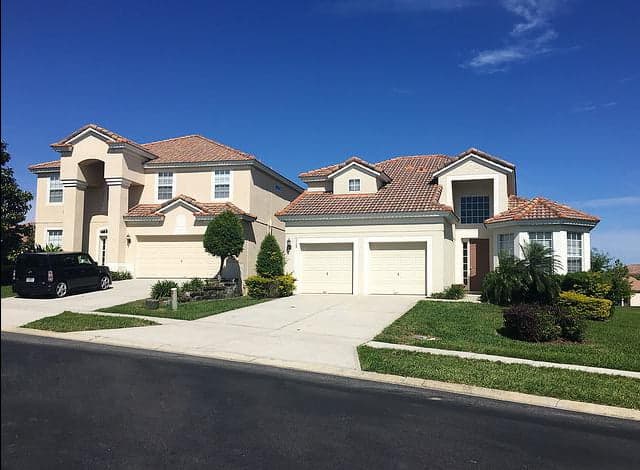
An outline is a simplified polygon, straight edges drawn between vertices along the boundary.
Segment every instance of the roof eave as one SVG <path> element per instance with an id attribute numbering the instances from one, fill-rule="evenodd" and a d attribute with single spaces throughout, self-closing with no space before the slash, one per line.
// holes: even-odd
<path id="1" fill-rule="evenodd" d="M 305 221 L 320 221 L 343 220 L 387 219 L 405 219 L 428 218 L 444 218 L 451 222 L 455 222 L 457 218 L 455 214 L 448 210 L 436 210 L 432 211 L 410 212 L 382 212 L 378 213 L 338 214 L 276 214 L 277 218 L 284 222 Z"/>
<path id="2" fill-rule="evenodd" d="M 520 226 L 543 225 L 565 225 L 580 226 L 592 228 L 596 226 L 599 222 L 599 220 L 590 220 L 566 218 L 551 218 L 529 219 L 522 218 L 518 219 L 499 221 L 494 221 L 484 222 L 484 226 L 495 227 Z"/>

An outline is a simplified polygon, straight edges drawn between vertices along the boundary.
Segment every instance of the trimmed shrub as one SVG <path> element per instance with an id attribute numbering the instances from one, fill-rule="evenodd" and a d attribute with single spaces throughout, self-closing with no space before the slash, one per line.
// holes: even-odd
<path id="1" fill-rule="evenodd" d="M 268 234 L 262 241 L 256 262 L 256 270 L 259 276 L 270 278 L 284 275 L 284 255 L 276 239 L 272 234 Z"/>
<path id="2" fill-rule="evenodd" d="M 190 292 L 201 291 L 205 288 L 205 283 L 202 279 L 198 278 L 193 278 L 192 280 L 186 281 L 181 285 L 180 290 L 184 292 Z"/>
<path id="3" fill-rule="evenodd" d="M 556 309 L 550 306 L 534 304 L 521 304 L 510 307 L 503 312 L 504 330 L 505 335 L 515 339 L 531 342 L 540 342 L 551 341 L 559 338 L 562 332 L 562 328 L 558 323 L 558 315 Z"/>
<path id="4" fill-rule="evenodd" d="M 292 295 L 295 288 L 295 278 L 290 274 L 286 274 L 278 277 L 270 278 L 259 276 L 251 276 L 245 280 L 245 284 L 247 288 L 249 296 L 255 298 L 270 298 L 283 297 Z"/>
<path id="5" fill-rule="evenodd" d="M 444 299 L 459 300 L 464 298 L 465 294 L 465 290 L 464 285 L 458 284 L 453 284 L 447 288 L 442 292 L 432 293 L 431 297 L 435 299 Z"/>
<path id="6" fill-rule="evenodd" d="M 112 280 L 113 281 L 127 280 L 132 279 L 132 275 L 129 271 L 123 270 L 125 271 L 115 271 L 111 272 Z"/>
<path id="7" fill-rule="evenodd" d="M 216 277 L 221 278 L 226 258 L 238 256 L 242 252 L 244 245 L 244 232 L 242 223 L 238 217 L 232 212 L 228 210 L 223 212 L 210 221 L 205 232 L 203 239 L 203 245 L 205 250 L 212 255 L 220 257 L 220 266 L 219 271 Z"/>
<path id="8" fill-rule="evenodd" d="M 293 295 L 295 288 L 295 284 L 296 280 L 291 273 L 288 273 L 283 275 L 276 278 L 278 282 L 278 293 L 279 297 L 284 297 Z"/>
<path id="9" fill-rule="evenodd" d="M 609 297 L 612 287 L 611 282 L 603 272 L 577 272 L 567 274 L 563 277 L 561 285 L 563 291 L 573 291 L 586 296 L 604 299 Z"/>
<path id="10" fill-rule="evenodd" d="M 173 281 L 169 280 L 160 280 L 153 284 L 151 288 L 151 298 L 155 299 L 159 299 L 166 298 L 171 296 L 171 288 L 177 288 L 179 287 L 177 283 Z"/>
<path id="11" fill-rule="evenodd" d="M 584 340 L 586 331 L 586 321 L 582 318 L 574 313 L 566 312 L 561 309 L 558 316 L 558 324 L 561 329 L 561 337 L 570 341 L 581 342 Z"/>
<path id="12" fill-rule="evenodd" d="M 602 299 L 591 297 L 572 291 L 562 292 L 557 303 L 569 314 L 575 315 L 580 318 L 594 320 L 606 320 L 612 315 L 612 301 L 607 299 Z"/>

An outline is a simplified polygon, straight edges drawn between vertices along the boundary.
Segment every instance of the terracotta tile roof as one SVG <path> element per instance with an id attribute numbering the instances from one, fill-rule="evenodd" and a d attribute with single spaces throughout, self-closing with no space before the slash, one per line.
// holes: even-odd
<path id="1" fill-rule="evenodd" d="M 594 216 L 542 197 L 535 197 L 531 199 L 527 199 L 516 196 L 510 196 L 509 204 L 509 208 L 505 211 L 485 220 L 485 224 L 501 222 L 524 220 L 557 219 L 579 220 L 599 223 L 599 218 Z"/>
<path id="2" fill-rule="evenodd" d="M 629 282 L 631 287 L 631 291 L 634 292 L 640 292 L 640 280 L 637 279 L 631 276 L 627 278 Z"/>
<path id="3" fill-rule="evenodd" d="M 51 169 L 60 168 L 60 160 L 55 160 L 53 161 L 45 162 L 31 165 L 27 168 L 30 170 L 47 169 Z"/>
<path id="4" fill-rule="evenodd" d="M 380 173 L 384 173 L 384 170 L 377 165 L 372 164 L 356 156 L 353 156 L 344 161 L 344 162 L 301 173 L 298 177 L 302 178 L 325 177 L 343 168 L 352 163 L 357 163 L 370 169 Z"/>
<path id="5" fill-rule="evenodd" d="M 432 174 L 450 163 L 451 158 L 443 155 L 419 155 L 393 158 L 374 165 L 376 169 L 385 173 L 391 178 L 391 182 L 382 187 L 375 194 L 344 194 L 336 195 L 332 193 L 305 191 L 276 215 L 286 216 L 295 215 L 325 215 L 409 212 L 452 211 L 452 208 L 438 202 L 442 190 L 441 186 L 432 183 Z M 307 173 L 319 176 L 329 174 L 339 168 L 337 164 Z"/>
<path id="6" fill-rule="evenodd" d="M 142 144 L 143 148 L 158 156 L 158 158 L 149 162 L 148 165 L 153 165 L 171 163 L 183 163 L 238 160 L 237 161 L 255 160 L 254 156 L 199 135 L 191 135 L 180 137 Z"/>
<path id="7" fill-rule="evenodd" d="M 630 275 L 640 275 L 640 264 L 629 264 L 627 266 Z"/>
<path id="8" fill-rule="evenodd" d="M 64 148 L 68 146 L 67 142 L 88 129 L 92 129 L 107 136 L 117 142 L 126 143 L 148 152 L 150 151 L 136 142 L 96 124 L 90 123 L 80 128 L 64 138 L 50 145 L 52 148 L 57 149 Z"/>
<path id="9" fill-rule="evenodd" d="M 202 203 L 186 195 L 179 195 L 162 203 L 152 204 L 139 204 L 131 208 L 124 217 L 165 217 L 161 210 L 180 199 L 200 210 L 194 213 L 194 217 L 201 217 L 214 216 L 218 215 L 224 211 L 229 210 L 237 215 L 253 219 L 256 219 L 256 217 L 240 209 L 230 202 L 220 203 Z"/>
<path id="10" fill-rule="evenodd" d="M 493 162 L 512 169 L 515 169 L 515 165 L 512 163 L 500 158 L 473 147 L 472 147 L 462 152 L 456 156 L 456 160 L 462 159 L 470 154 L 474 154 Z"/>

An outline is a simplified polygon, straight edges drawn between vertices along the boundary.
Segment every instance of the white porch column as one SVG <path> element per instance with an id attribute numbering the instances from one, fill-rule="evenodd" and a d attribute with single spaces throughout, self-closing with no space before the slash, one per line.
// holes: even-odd
<path id="1" fill-rule="evenodd" d="M 582 234 L 582 271 L 589 271 L 591 268 L 591 250 L 590 233 L 586 232 Z"/>
<path id="2" fill-rule="evenodd" d="M 63 213 L 64 215 L 62 241 L 62 247 L 64 251 L 82 251 L 84 216 L 84 204 L 86 183 L 76 179 L 62 179 L 63 189 Z"/>
<path id="3" fill-rule="evenodd" d="M 108 232 L 106 248 L 106 263 L 111 270 L 118 270 L 125 269 L 126 259 L 126 228 L 123 217 L 127 213 L 128 209 L 129 189 L 131 182 L 124 178 L 105 178 L 108 188 Z"/>

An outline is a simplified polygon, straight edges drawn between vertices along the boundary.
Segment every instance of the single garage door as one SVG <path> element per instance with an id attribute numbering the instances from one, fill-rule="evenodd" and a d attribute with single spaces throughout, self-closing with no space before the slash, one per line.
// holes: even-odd
<path id="1" fill-rule="evenodd" d="M 426 295 L 426 242 L 403 242 L 401 243 L 370 243 L 368 278 L 368 294 L 393 294 L 416 295 Z"/>
<path id="2" fill-rule="evenodd" d="M 298 292 L 303 293 L 343 293 L 348 294 L 352 293 L 353 274 L 352 269 L 353 260 L 352 244 L 307 244 L 301 243 L 301 257 Z"/>
<path id="3" fill-rule="evenodd" d="M 183 235 L 181 236 L 139 236 L 137 245 L 135 271 L 136 277 L 169 278 L 188 278 L 199 277 L 203 278 L 212 277 L 218 272 L 219 261 L 204 250 L 202 242 L 202 236 L 196 235 Z"/>

